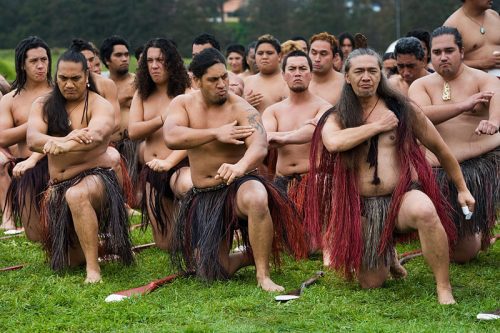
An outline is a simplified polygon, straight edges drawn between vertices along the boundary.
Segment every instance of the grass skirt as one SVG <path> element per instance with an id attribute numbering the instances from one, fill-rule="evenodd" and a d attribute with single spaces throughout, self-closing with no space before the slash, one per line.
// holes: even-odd
<path id="1" fill-rule="evenodd" d="M 233 232 L 239 228 L 241 235 L 241 244 L 246 246 L 247 251 L 251 254 L 248 230 L 248 222 L 238 218 L 236 211 L 237 205 L 236 201 L 238 188 L 247 181 L 254 180 L 261 182 L 267 190 L 269 208 L 273 223 L 273 236 L 272 253 L 275 265 L 280 265 L 280 252 L 286 249 L 290 254 L 297 258 L 304 258 L 307 254 L 307 249 L 302 229 L 293 206 L 283 193 L 276 188 L 271 182 L 260 176 L 249 174 L 235 180 L 231 185 L 222 184 L 214 187 L 201 189 L 193 188 L 183 200 L 180 212 L 173 235 L 172 263 L 183 271 L 195 269 L 198 276 L 205 280 L 225 279 L 229 277 L 227 272 L 220 262 L 219 250 L 222 243 L 231 244 Z"/>
<path id="2" fill-rule="evenodd" d="M 44 190 L 46 190 L 49 182 L 48 161 L 47 157 L 45 155 L 33 168 L 26 171 L 20 178 L 12 177 L 11 183 L 8 189 L 7 194 L 6 205 L 10 205 L 12 209 L 12 214 L 17 224 L 24 218 L 28 222 L 31 216 L 24 217 L 22 216 L 23 211 L 26 207 L 28 199 L 30 200 L 29 205 L 38 213 L 40 213 Z M 20 162 L 26 159 L 18 159 L 17 162 Z"/>
<path id="3" fill-rule="evenodd" d="M 496 211 L 500 201 L 500 148 L 497 149 L 472 159 L 460 163 L 461 169 L 467 186 L 472 195 L 476 199 L 475 208 L 471 219 L 466 221 L 461 208 L 457 200 L 457 190 L 454 184 L 450 181 L 442 168 L 435 168 L 439 185 L 442 191 L 449 203 L 453 208 L 452 217 L 458 231 L 459 238 L 472 235 L 482 232 L 482 243 L 483 247 L 488 247 L 496 221 Z"/>
<path id="4" fill-rule="evenodd" d="M 124 264 L 132 264 L 133 257 L 128 229 L 128 220 L 124 198 L 115 174 L 111 169 L 95 168 L 85 171 L 70 179 L 55 184 L 51 184 L 45 193 L 42 205 L 41 217 L 45 232 L 43 244 L 50 258 L 50 265 L 53 270 L 61 270 L 69 266 L 69 250 L 77 241 L 71 212 L 65 198 L 66 191 L 77 184 L 88 176 L 97 176 L 102 183 L 105 192 L 102 197 L 101 208 L 97 215 L 99 228 L 98 232 L 106 254 L 116 254 Z"/>

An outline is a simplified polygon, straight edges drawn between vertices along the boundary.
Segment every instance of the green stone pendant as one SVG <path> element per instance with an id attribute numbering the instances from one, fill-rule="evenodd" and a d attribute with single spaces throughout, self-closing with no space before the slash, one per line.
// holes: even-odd
<path id="1" fill-rule="evenodd" d="M 484 27 L 481 26 L 480 29 L 480 33 L 484 35 L 485 34 L 485 30 Z"/>

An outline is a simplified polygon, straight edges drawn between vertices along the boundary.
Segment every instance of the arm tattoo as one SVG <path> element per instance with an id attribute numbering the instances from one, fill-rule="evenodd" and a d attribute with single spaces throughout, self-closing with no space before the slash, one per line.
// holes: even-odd
<path id="1" fill-rule="evenodd" d="M 247 118 L 250 125 L 251 126 L 258 130 L 261 134 L 265 133 L 261 120 L 259 118 L 259 112 L 253 109 L 249 109 L 247 110 L 248 114 Z"/>

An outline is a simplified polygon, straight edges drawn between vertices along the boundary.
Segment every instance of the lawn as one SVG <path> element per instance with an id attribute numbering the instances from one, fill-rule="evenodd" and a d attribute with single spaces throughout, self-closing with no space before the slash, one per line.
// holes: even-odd
<path id="1" fill-rule="evenodd" d="M 377 290 L 361 290 L 355 283 L 344 281 L 330 271 L 316 284 L 310 287 L 299 300 L 281 304 L 274 301 L 274 295 L 261 291 L 255 285 L 254 268 L 247 268 L 239 272 L 232 280 L 213 283 L 209 285 L 194 278 L 179 279 L 146 296 L 136 298 L 119 303 L 104 303 L 105 297 L 113 292 L 142 285 L 173 272 L 166 255 L 158 249 L 148 249 L 138 254 L 136 263 L 128 268 L 116 263 L 101 264 L 104 282 L 96 285 L 83 285 L 85 274 L 84 268 L 69 270 L 62 274 L 54 274 L 44 261 L 44 255 L 39 246 L 29 242 L 24 236 L 0 241 L 0 267 L 24 263 L 25 269 L 0 273 L 0 332 L 47 332 L 51 331 L 80 332 L 322 332 L 337 331 L 360 332 L 500 332 L 500 321 L 478 321 L 475 317 L 478 312 L 500 308 L 500 247 L 498 242 L 488 253 L 483 253 L 471 263 L 463 266 L 451 265 L 452 282 L 458 305 L 442 306 L 436 303 L 433 277 L 422 258 L 413 259 L 406 265 L 410 276 L 404 281 L 388 281 L 385 287 Z M 274 280 L 288 289 L 297 289 L 301 282 L 322 268 L 320 257 L 299 262 L 287 259 L 281 269 L 272 273 Z M 134 230 L 133 235 L 134 244 L 151 242 L 150 231 Z M 416 248 L 418 243 L 398 247 L 400 252 Z"/>

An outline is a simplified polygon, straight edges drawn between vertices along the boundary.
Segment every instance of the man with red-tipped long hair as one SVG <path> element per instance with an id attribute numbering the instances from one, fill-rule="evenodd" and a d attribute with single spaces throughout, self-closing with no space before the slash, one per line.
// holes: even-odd
<path id="1" fill-rule="evenodd" d="M 355 274 L 362 288 L 376 288 L 381 286 L 387 278 L 394 254 L 395 235 L 417 231 L 421 243 L 423 255 L 435 276 L 438 300 L 442 304 L 455 304 L 449 277 L 449 243 L 455 240 L 454 226 L 447 215 L 445 202 L 440 193 L 431 169 L 417 141 L 433 151 L 458 189 L 458 201 L 472 212 L 474 208 L 474 199 L 467 188 L 457 162 L 429 120 L 403 96 L 389 87 L 382 73 L 382 62 L 377 53 L 369 49 L 357 49 L 350 54 L 345 63 L 345 84 L 338 104 L 321 118 L 316 129 L 311 150 L 311 173 L 306 216 L 308 225 L 324 227 L 323 246 L 331 255 L 330 266 L 350 277 Z M 321 153 L 320 165 L 315 164 L 316 156 Z"/>

